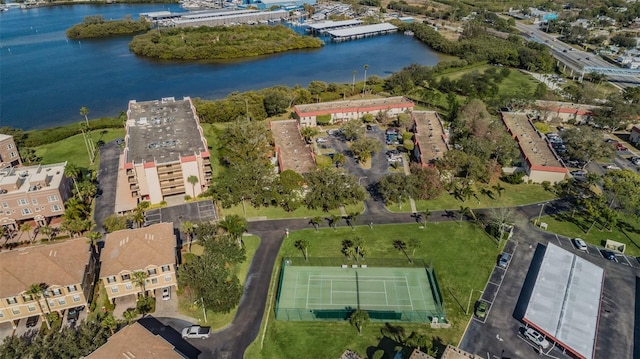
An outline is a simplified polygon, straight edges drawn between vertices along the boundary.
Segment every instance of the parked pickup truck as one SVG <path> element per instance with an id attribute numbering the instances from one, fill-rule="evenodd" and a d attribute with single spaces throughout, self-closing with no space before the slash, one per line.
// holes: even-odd
<path id="1" fill-rule="evenodd" d="M 206 327 L 203 327 L 196 325 L 188 327 L 187 327 L 182 330 L 182 338 L 185 339 L 205 339 L 209 337 L 210 335 L 210 328 Z"/>

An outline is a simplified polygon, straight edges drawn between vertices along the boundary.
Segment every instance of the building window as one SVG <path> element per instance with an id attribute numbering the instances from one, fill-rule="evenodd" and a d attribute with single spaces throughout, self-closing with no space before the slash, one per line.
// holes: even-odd
<path id="1" fill-rule="evenodd" d="M 67 289 L 68 292 L 73 292 L 77 291 L 77 286 L 75 285 L 70 285 L 72 286 L 68 286 Z"/>
<path id="2" fill-rule="evenodd" d="M 18 205 L 22 206 L 30 204 L 28 203 L 30 202 L 26 199 L 18 199 L 17 201 Z"/>
<path id="3" fill-rule="evenodd" d="M 49 303 L 50 307 L 55 307 L 55 302 L 54 300 L 50 300 Z"/>
<path id="4" fill-rule="evenodd" d="M 118 288 L 116 287 L 112 287 L 111 289 L 112 293 L 118 293 Z"/>
<path id="5" fill-rule="evenodd" d="M 62 210 L 62 207 L 61 206 L 56 204 L 57 205 L 52 205 L 51 207 L 51 211 L 53 212 L 57 212 Z"/>
<path id="6" fill-rule="evenodd" d="M 64 298 L 60 298 L 59 300 L 58 298 L 58 302 L 60 305 L 64 305 L 66 304 L 66 300 Z"/>
<path id="7" fill-rule="evenodd" d="M 36 207 L 35 210 L 36 212 L 40 212 L 40 207 Z"/>
<path id="8" fill-rule="evenodd" d="M 150 275 L 154 275 L 157 274 L 157 270 L 155 268 L 153 269 L 148 270 L 148 274 Z"/>
<path id="9" fill-rule="evenodd" d="M 31 209 L 29 208 L 24 208 L 21 210 L 21 214 L 24 215 L 28 215 L 33 213 Z"/>
<path id="10" fill-rule="evenodd" d="M 171 269 L 169 265 L 165 265 L 161 267 L 163 273 L 164 272 L 169 272 Z"/>
<path id="11" fill-rule="evenodd" d="M 112 283 L 116 282 L 116 277 L 114 276 L 110 276 L 112 277 L 108 277 L 106 278 L 107 282 L 108 283 Z"/>
<path id="12" fill-rule="evenodd" d="M 55 202 L 59 201 L 59 197 L 56 195 L 52 195 L 47 197 L 49 203 L 50 202 Z"/>
<path id="13" fill-rule="evenodd" d="M 13 150 L 10 154 L 10 157 L 13 158 L 17 156 L 17 153 L 14 151 Z"/>
<path id="14" fill-rule="evenodd" d="M 3 318 L 4 317 L 4 313 L 0 311 L 0 318 Z"/>
<path id="15" fill-rule="evenodd" d="M 23 301 L 26 302 L 33 300 L 33 299 L 32 295 L 28 294 L 24 294 L 26 295 L 23 295 Z"/>
<path id="16" fill-rule="evenodd" d="M 122 280 L 124 281 L 129 280 L 131 279 L 131 275 L 129 274 L 125 274 L 121 275 Z"/>
<path id="17" fill-rule="evenodd" d="M 6 145 L 6 149 L 9 150 L 13 149 L 13 144 L 11 143 Z"/>
<path id="18" fill-rule="evenodd" d="M 32 305 L 30 305 L 27 307 L 29 312 L 32 312 L 36 310 L 36 306 Z"/>
<path id="19" fill-rule="evenodd" d="M 170 282 L 172 278 L 171 275 L 166 275 L 164 278 L 166 282 Z"/>
<path id="20" fill-rule="evenodd" d="M 14 308 L 13 307 L 12 312 L 14 315 L 18 315 L 21 314 L 21 313 L 20 309 L 16 308 Z"/>
<path id="21" fill-rule="evenodd" d="M 75 295 L 72 297 L 74 302 L 78 302 L 80 301 L 80 297 L 79 295 Z"/>
<path id="22" fill-rule="evenodd" d="M 58 288 L 51 290 L 52 296 L 57 296 L 62 294 L 62 289 Z"/>
<path id="23" fill-rule="evenodd" d="M 7 298 L 6 300 L 9 305 L 17 304 L 17 301 L 16 297 L 10 297 L 12 298 Z"/>
<path id="24" fill-rule="evenodd" d="M 131 290 L 133 287 L 131 283 L 127 283 L 125 286 L 127 290 Z"/>
<path id="25" fill-rule="evenodd" d="M 9 208 L 9 206 L 7 202 L 2 202 L 2 207 L 5 208 Z"/>
<path id="26" fill-rule="evenodd" d="M 32 204 L 35 205 L 39 204 L 38 203 L 38 200 L 34 198 L 32 200 Z"/>
<path id="27" fill-rule="evenodd" d="M 152 284 L 156 284 L 158 283 L 158 279 L 156 278 L 152 278 L 151 281 Z"/>

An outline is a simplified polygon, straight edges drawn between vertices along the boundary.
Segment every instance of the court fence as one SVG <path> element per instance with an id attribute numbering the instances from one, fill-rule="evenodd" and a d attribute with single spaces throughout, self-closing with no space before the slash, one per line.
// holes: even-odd
<path id="1" fill-rule="evenodd" d="M 433 323 L 447 323 L 445 308 L 441 290 L 434 269 L 423 260 L 415 260 L 411 262 L 407 260 L 383 258 L 368 258 L 356 264 L 361 268 L 369 267 L 377 267 L 404 268 L 409 267 L 425 269 L 429 285 L 430 293 L 434 300 L 435 308 L 431 310 L 366 310 L 369 315 L 371 321 L 386 322 L 410 322 Z M 289 308 L 280 306 L 280 297 L 282 290 L 284 275 L 288 266 L 302 266 L 355 267 L 356 263 L 340 258 L 312 258 L 288 257 L 283 259 L 279 279 L 275 309 L 275 316 L 277 320 L 294 321 L 333 321 L 348 320 L 351 315 L 357 308 L 325 309 Z"/>

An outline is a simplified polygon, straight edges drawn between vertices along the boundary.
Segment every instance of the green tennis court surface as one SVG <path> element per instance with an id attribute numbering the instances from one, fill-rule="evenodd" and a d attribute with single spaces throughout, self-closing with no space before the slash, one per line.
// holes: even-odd
<path id="1" fill-rule="evenodd" d="M 343 319 L 357 308 L 368 311 L 372 319 L 428 322 L 440 312 L 440 306 L 436 303 L 426 268 L 363 267 L 327 267 L 285 266 L 282 274 L 277 306 L 277 319 L 288 320 L 312 320 Z"/>

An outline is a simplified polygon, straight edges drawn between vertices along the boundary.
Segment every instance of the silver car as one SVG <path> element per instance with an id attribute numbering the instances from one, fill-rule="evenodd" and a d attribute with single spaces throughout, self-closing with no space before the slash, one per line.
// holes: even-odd
<path id="1" fill-rule="evenodd" d="M 542 334 L 532 328 L 527 328 L 527 329 L 524 334 L 526 338 L 533 342 L 535 344 L 544 349 L 548 348 L 550 344 L 549 341 L 546 340 Z"/>
<path id="2" fill-rule="evenodd" d="M 587 251 L 587 246 L 583 239 L 579 238 L 574 238 L 573 241 L 576 248 L 577 249 L 583 251 Z"/>

